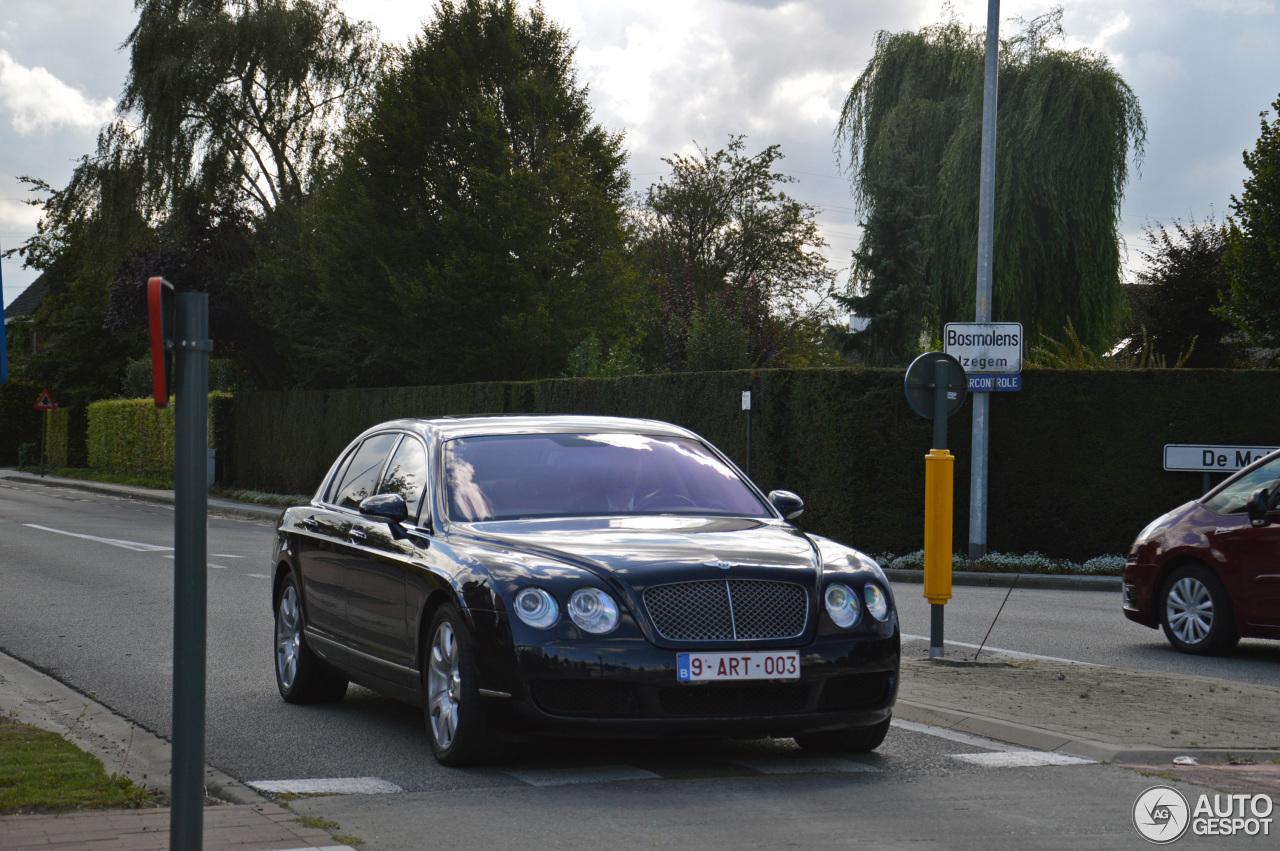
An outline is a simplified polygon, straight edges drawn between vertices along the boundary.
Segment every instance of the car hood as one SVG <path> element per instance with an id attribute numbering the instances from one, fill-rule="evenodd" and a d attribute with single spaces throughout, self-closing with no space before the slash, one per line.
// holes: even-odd
<path id="1" fill-rule="evenodd" d="M 469 524 L 465 532 L 486 544 L 584 568 L 610 582 L 621 581 L 638 590 L 665 582 L 712 578 L 785 578 L 812 587 L 821 564 L 814 546 L 801 531 L 778 522 L 736 517 L 714 518 L 662 515 L 652 516 L 515 521 Z"/>

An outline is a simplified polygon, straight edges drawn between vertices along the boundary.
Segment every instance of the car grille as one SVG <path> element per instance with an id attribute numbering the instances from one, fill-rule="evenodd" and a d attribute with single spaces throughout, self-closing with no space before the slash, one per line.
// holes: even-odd
<path id="1" fill-rule="evenodd" d="M 792 583 L 756 580 L 710 580 L 654 586 L 644 592 L 645 605 L 657 631 L 665 639 L 679 641 L 710 641 L 775 639 L 797 637 L 805 630 L 809 597 L 802 586 Z"/>
<path id="2" fill-rule="evenodd" d="M 682 686 L 660 689 L 659 700 L 663 712 L 669 716 L 700 717 L 741 716 L 798 713 L 806 709 L 812 688 L 809 684 L 716 684 L 701 686 Z"/>

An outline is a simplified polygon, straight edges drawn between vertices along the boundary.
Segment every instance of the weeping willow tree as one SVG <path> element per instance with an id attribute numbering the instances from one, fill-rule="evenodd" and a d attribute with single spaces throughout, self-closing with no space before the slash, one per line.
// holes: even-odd
<path id="1" fill-rule="evenodd" d="M 836 150 L 850 174 L 854 200 L 865 218 L 863 239 L 855 255 L 851 292 L 844 302 L 871 321 L 853 343 L 878 362 L 898 362 L 912 355 L 922 332 L 936 334 L 944 322 L 972 320 L 976 277 L 985 35 L 952 19 L 916 32 L 877 34 L 874 56 L 845 99 L 836 132 Z M 1121 245 L 1117 227 L 1130 150 L 1140 163 L 1146 129 L 1136 96 L 1103 56 L 1088 50 L 1067 50 L 1050 46 L 1062 36 L 1060 8 L 1022 25 L 1018 33 L 1000 44 L 997 148 L 993 320 L 1022 322 L 1031 336 L 1059 333 L 1070 321 L 1082 341 L 1091 347 L 1107 347 L 1124 307 L 1120 281 Z M 908 240 L 897 237 L 905 231 L 924 236 Z"/>

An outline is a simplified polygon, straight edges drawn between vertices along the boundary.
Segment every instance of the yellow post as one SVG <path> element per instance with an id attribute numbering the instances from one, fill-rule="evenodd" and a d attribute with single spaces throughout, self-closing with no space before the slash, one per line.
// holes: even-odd
<path id="1" fill-rule="evenodd" d="M 952 596 L 953 489 L 954 457 L 946 449 L 932 449 L 926 459 L 926 493 L 924 547 L 924 597 L 934 605 L 944 605 Z"/>

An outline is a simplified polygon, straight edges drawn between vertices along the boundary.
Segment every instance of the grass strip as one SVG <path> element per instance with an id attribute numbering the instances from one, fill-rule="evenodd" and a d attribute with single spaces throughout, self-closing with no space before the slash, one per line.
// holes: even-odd
<path id="1" fill-rule="evenodd" d="M 85 810 L 146 807 L 155 805 L 146 790 L 124 777 L 106 774 L 101 761 L 56 734 L 0 717 L 0 814 L 51 813 Z"/>

